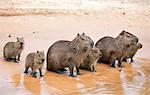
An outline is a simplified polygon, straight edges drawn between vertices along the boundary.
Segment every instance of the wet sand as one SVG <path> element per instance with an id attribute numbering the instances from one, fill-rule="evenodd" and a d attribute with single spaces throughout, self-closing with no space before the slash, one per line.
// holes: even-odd
<path id="1" fill-rule="evenodd" d="M 106 12 L 102 12 L 98 14 L 82 15 L 72 15 L 56 14 L 44 16 L 37 16 L 33 15 L 29 16 L 20 16 L 0 17 L 0 79 L 0 91 L 2 95 L 19 95 L 81 95 L 141 95 L 148 95 L 150 91 L 150 73 L 149 69 L 150 65 L 150 54 L 149 50 L 150 46 L 149 42 L 150 40 L 150 33 L 149 35 L 150 28 L 150 24 L 149 13 L 143 11 L 141 12 L 129 11 L 124 15 L 121 13 L 124 11 L 108 11 Z M 42 50 L 46 53 L 48 49 L 55 41 L 60 40 L 72 40 L 77 34 L 83 32 L 91 37 L 95 42 L 106 35 L 115 37 L 123 30 L 128 31 L 138 36 L 140 40 L 144 47 L 138 51 L 134 59 L 136 61 L 133 63 L 125 63 L 125 69 L 124 67 L 120 73 L 118 69 L 111 68 L 108 64 L 97 64 L 96 73 L 92 73 L 87 71 L 81 70 L 81 75 L 75 78 L 68 77 L 67 73 L 65 74 L 58 74 L 51 72 L 47 72 L 44 65 L 43 72 L 46 75 L 42 78 L 33 78 L 29 75 L 23 74 L 24 68 L 24 61 L 27 54 L 33 51 Z M 25 41 L 25 48 L 21 56 L 21 61 L 18 63 L 11 62 L 7 62 L 3 60 L 3 53 L 2 53 L 4 45 L 9 41 L 15 41 L 17 37 L 24 37 Z M 9 38 L 8 35 L 13 36 Z"/>

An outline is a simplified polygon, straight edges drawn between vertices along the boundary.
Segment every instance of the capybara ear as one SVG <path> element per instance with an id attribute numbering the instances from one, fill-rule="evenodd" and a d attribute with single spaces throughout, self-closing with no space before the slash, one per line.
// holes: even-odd
<path id="1" fill-rule="evenodd" d="M 36 52 L 39 53 L 39 51 Z"/>
<path id="2" fill-rule="evenodd" d="M 83 35 L 85 35 L 84 31 L 82 34 Z"/>
<path id="3" fill-rule="evenodd" d="M 119 34 L 121 35 L 124 35 L 126 31 L 125 30 L 121 30 L 123 31 Z"/>
<path id="4" fill-rule="evenodd" d="M 19 38 L 17 36 L 17 41 L 19 41 Z"/>
<path id="5" fill-rule="evenodd" d="M 80 36 L 79 32 L 77 35 L 78 36 Z"/>

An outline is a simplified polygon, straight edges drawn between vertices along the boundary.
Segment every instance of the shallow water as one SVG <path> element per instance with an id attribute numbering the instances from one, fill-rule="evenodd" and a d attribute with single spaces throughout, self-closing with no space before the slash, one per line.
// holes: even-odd
<path id="1" fill-rule="evenodd" d="M 125 16 L 118 12 L 106 12 L 99 15 L 85 15 L 81 16 L 73 15 L 62 15 L 40 16 L 20 16 L 4 17 L 0 17 L 0 78 L 0 91 L 2 95 L 19 95 L 57 95 L 61 94 L 68 95 L 105 95 L 148 95 L 150 91 L 150 73 L 149 69 L 150 65 L 150 52 L 148 51 L 150 47 L 149 43 L 150 39 L 149 31 L 150 31 L 149 15 L 145 14 L 131 13 L 130 12 Z M 77 33 L 81 33 L 84 32 L 92 38 L 95 42 L 102 37 L 107 35 L 115 37 L 124 29 L 138 36 L 140 40 L 144 47 L 140 50 L 136 54 L 134 63 L 125 63 L 125 69 L 124 67 L 120 73 L 118 68 L 115 69 L 106 64 L 97 64 L 96 68 L 97 72 L 93 73 L 86 71 L 81 70 L 81 75 L 75 78 L 68 77 L 68 75 L 64 74 L 60 75 L 52 72 L 46 72 L 45 65 L 42 72 L 46 75 L 42 78 L 33 78 L 29 75 L 23 74 L 24 68 L 24 61 L 27 54 L 33 51 L 40 50 L 45 50 L 45 54 L 52 43 L 58 40 L 71 40 L 75 37 Z M 21 60 L 19 63 L 9 62 L 4 61 L 2 55 L 3 46 L 9 41 L 15 41 L 17 36 L 23 36 L 25 40 L 25 48 L 21 56 Z M 13 36 L 9 38 L 8 35 Z"/>

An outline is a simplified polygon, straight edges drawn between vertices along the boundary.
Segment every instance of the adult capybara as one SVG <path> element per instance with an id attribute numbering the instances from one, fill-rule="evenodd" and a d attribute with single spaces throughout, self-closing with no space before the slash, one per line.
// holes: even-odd
<path id="1" fill-rule="evenodd" d="M 101 51 L 97 48 L 92 48 L 88 50 L 85 58 L 83 62 L 82 64 L 81 62 L 80 68 L 83 69 L 93 72 L 96 72 L 95 67 L 97 63 L 97 62 L 100 58 L 102 55 Z"/>
<path id="2" fill-rule="evenodd" d="M 126 55 L 123 59 L 123 61 L 127 62 L 127 58 L 128 60 L 130 57 L 132 63 L 134 61 L 133 58 L 137 51 L 137 50 L 142 48 L 144 46 L 142 44 L 138 42 L 136 45 L 131 45 L 129 49 L 127 50 L 127 54 Z"/>
<path id="3" fill-rule="evenodd" d="M 115 67 L 115 61 L 118 60 L 118 66 L 121 67 L 122 67 L 122 62 L 123 58 L 125 55 L 128 49 L 128 47 L 129 49 L 131 45 L 136 45 L 138 41 L 138 38 L 134 35 L 130 33 L 123 30 L 116 38 L 111 37 L 107 36 L 102 38 L 96 43 L 95 47 L 99 48 L 102 53 L 103 56 L 99 59 L 99 62 L 109 63 L 112 67 Z"/>
<path id="4" fill-rule="evenodd" d="M 44 51 L 37 51 L 37 53 L 33 52 L 28 54 L 25 61 L 25 72 L 23 72 L 27 74 L 28 72 L 29 67 L 31 67 L 32 71 L 32 76 L 35 77 L 36 77 L 36 72 L 37 74 L 36 70 L 40 70 L 39 71 L 41 78 L 43 76 L 42 73 L 42 68 L 44 64 L 45 58 L 45 56 Z"/>
<path id="5" fill-rule="evenodd" d="M 17 41 L 15 42 L 9 42 L 4 46 L 3 53 L 5 60 L 8 60 L 6 61 L 10 60 L 14 60 L 16 63 L 17 60 L 20 61 L 20 56 L 24 48 L 24 41 L 23 37 L 21 38 L 17 38 Z"/>
<path id="6" fill-rule="evenodd" d="M 73 68 L 76 67 L 77 73 L 78 75 L 79 73 L 79 69 L 80 63 L 82 63 L 84 55 L 89 48 L 92 47 L 93 47 L 94 43 L 91 38 L 86 35 L 83 33 L 82 35 L 78 34 L 76 38 L 74 40 L 70 41 L 61 40 L 56 42 L 48 49 L 47 56 L 47 70 L 49 71 L 53 71 L 59 73 L 63 73 L 60 71 L 64 70 L 65 67 L 69 67 L 70 72 L 70 76 L 74 77 L 73 72 Z M 78 59 L 78 62 L 75 60 Z"/>

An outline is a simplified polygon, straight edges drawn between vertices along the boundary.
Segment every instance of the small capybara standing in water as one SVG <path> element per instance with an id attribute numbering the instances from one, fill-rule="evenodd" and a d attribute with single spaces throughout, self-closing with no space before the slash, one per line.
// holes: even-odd
<path id="1" fill-rule="evenodd" d="M 14 60 L 16 63 L 18 59 L 19 62 L 20 60 L 20 56 L 24 48 L 24 41 L 23 37 L 21 38 L 17 38 L 17 41 L 15 42 L 9 42 L 4 46 L 3 53 L 5 60 L 8 60 L 6 61 L 10 60 Z"/>
<path id="2" fill-rule="evenodd" d="M 102 55 L 101 51 L 97 48 L 92 48 L 88 50 L 87 53 L 87 54 L 83 62 L 82 64 L 81 62 L 80 68 L 83 69 L 93 72 L 96 72 L 95 67 L 97 63 L 97 62 Z"/>
<path id="3" fill-rule="evenodd" d="M 131 45 L 136 45 L 138 41 L 138 38 L 134 35 L 130 33 L 123 30 L 120 34 L 118 34 L 120 35 L 115 38 L 107 36 L 102 38 L 96 43 L 95 47 L 99 48 L 102 53 L 103 56 L 98 60 L 101 62 L 108 63 L 113 67 L 115 67 L 115 61 L 118 60 L 118 66 L 121 67 L 122 67 L 122 61 L 124 57 L 127 52 L 128 48 L 130 48 Z"/>
<path id="4" fill-rule="evenodd" d="M 36 77 L 36 72 L 37 74 L 36 70 L 40 70 L 39 71 L 41 78 L 43 76 L 42 73 L 42 68 L 44 64 L 45 58 L 45 56 L 44 51 L 37 51 L 37 53 L 34 53 L 34 52 L 27 55 L 25 62 L 25 72 L 23 72 L 27 74 L 28 72 L 29 67 L 31 67 L 32 71 L 32 76 L 35 77 Z"/>
<path id="5" fill-rule="evenodd" d="M 70 76 L 74 77 L 73 72 L 74 67 L 76 67 L 77 73 L 78 75 L 79 73 L 79 69 L 80 63 L 83 63 L 80 61 L 83 61 L 83 57 L 85 57 L 84 55 L 89 48 L 92 47 L 93 47 L 94 43 L 91 38 L 87 36 L 83 33 L 82 35 L 78 34 L 76 38 L 75 39 L 71 41 L 67 41 L 63 40 L 55 42 L 48 50 L 47 55 L 47 70 L 49 71 L 53 71 L 58 73 L 62 73 L 62 69 L 63 71 L 65 67 L 69 67 L 70 72 Z M 76 60 L 74 59 L 78 59 L 78 63 Z"/>
<path id="6" fill-rule="evenodd" d="M 134 61 L 133 58 L 137 51 L 137 50 L 142 48 L 144 46 L 142 44 L 138 42 L 136 45 L 132 45 L 128 48 L 130 49 L 127 49 L 127 53 L 125 57 L 124 56 L 123 61 L 127 62 L 127 59 L 130 58 L 132 63 Z"/>

